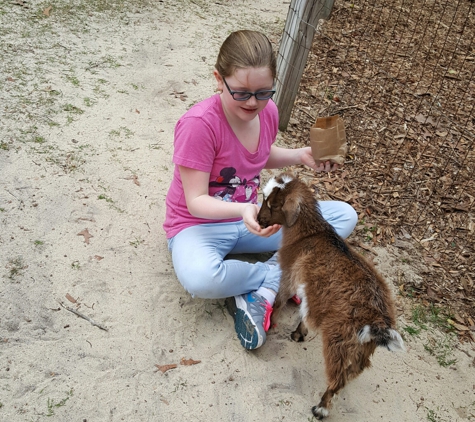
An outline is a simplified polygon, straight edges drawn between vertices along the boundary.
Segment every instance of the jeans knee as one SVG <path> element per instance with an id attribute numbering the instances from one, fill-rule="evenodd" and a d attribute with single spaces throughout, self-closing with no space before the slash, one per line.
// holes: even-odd
<path id="1" fill-rule="evenodd" d="M 215 274 L 213 274 L 213 270 L 208 262 L 207 265 L 201 265 L 197 264 L 184 268 L 179 269 L 176 273 L 178 279 L 187 292 L 191 294 L 194 297 L 207 299 L 212 298 L 219 298 L 219 293 L 214 285 Z"/>
<path id="2" fill-rule="evenodd" d="M 358 222 L 358 215 L 356 211 L 350 204 L 346 204 L 347 206 L 347 212 L 346 210 L 348 217 L 348 224 L 351 228 L 351 232 L 355 228 Z"/>
<path id="3" fill-rule="evenodd" d="M 350 204 L 342 202 L 341 207 L 341 222 L 338 227 L 337 231 L 343 238 L 347 238 L 352 233 L 358 222 L 358 215 L 356 211 Z"/>

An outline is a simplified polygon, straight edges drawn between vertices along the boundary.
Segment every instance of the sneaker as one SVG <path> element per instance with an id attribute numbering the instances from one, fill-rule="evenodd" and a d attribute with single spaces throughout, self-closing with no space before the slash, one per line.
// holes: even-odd
<path id="1" fill-rule="evenodd" d="M 242 346 L 249 350 L 253 350 L 263 345 L 266 339 L 266 331 L 268 331 L 270 324 L 270 318 L 273 308 L 267 300 L 254 292 L 251 292 L 246 294 L 226 299 L 226 305 L 230 314 L 234 319 L 236 332 Z"/>

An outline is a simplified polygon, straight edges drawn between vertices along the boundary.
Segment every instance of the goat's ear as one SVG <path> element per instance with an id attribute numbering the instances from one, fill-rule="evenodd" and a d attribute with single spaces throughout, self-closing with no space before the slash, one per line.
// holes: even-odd
<path id="1" fill-rule="evenodd" d="M 290 227 L 295 224 L 299 214 L 300 210 L 300 198 L 296 195 L 291 194 L 287 196 L 287 197 L 282 208 L 285 218 L 287 227 Z"/>

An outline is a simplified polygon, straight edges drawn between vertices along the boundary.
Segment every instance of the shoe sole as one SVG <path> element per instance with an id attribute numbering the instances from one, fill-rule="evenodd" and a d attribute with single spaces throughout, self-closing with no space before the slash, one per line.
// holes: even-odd
<path id="1" fill-rule="evenodd" d="M 235 313 L 234 319 L 235 323 L 235 330 L 237 334 L 241 344 L 245 349 L 250 350 L 255 349 L 259 347 L 264 343 L 264 339 L 256 326 L 247 312 L 240 308 L 239 308 L 237 304 L 234 305 Z"/>

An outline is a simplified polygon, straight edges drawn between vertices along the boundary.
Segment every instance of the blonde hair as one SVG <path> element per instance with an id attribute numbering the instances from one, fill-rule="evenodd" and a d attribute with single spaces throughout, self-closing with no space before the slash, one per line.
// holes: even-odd
<path id="1" fill-rule="evenodd" d="M 241 30 L 230 34 L 223 43 L 220 49 L 215 67 L 219 74 L 223 77 L 228 77 L 234 74 L 237 69 L 266 67 L 270 69 L 274 80 L 276 77 L 276 57 L 269 39 L 261 32 L 248 30 Z"/>

